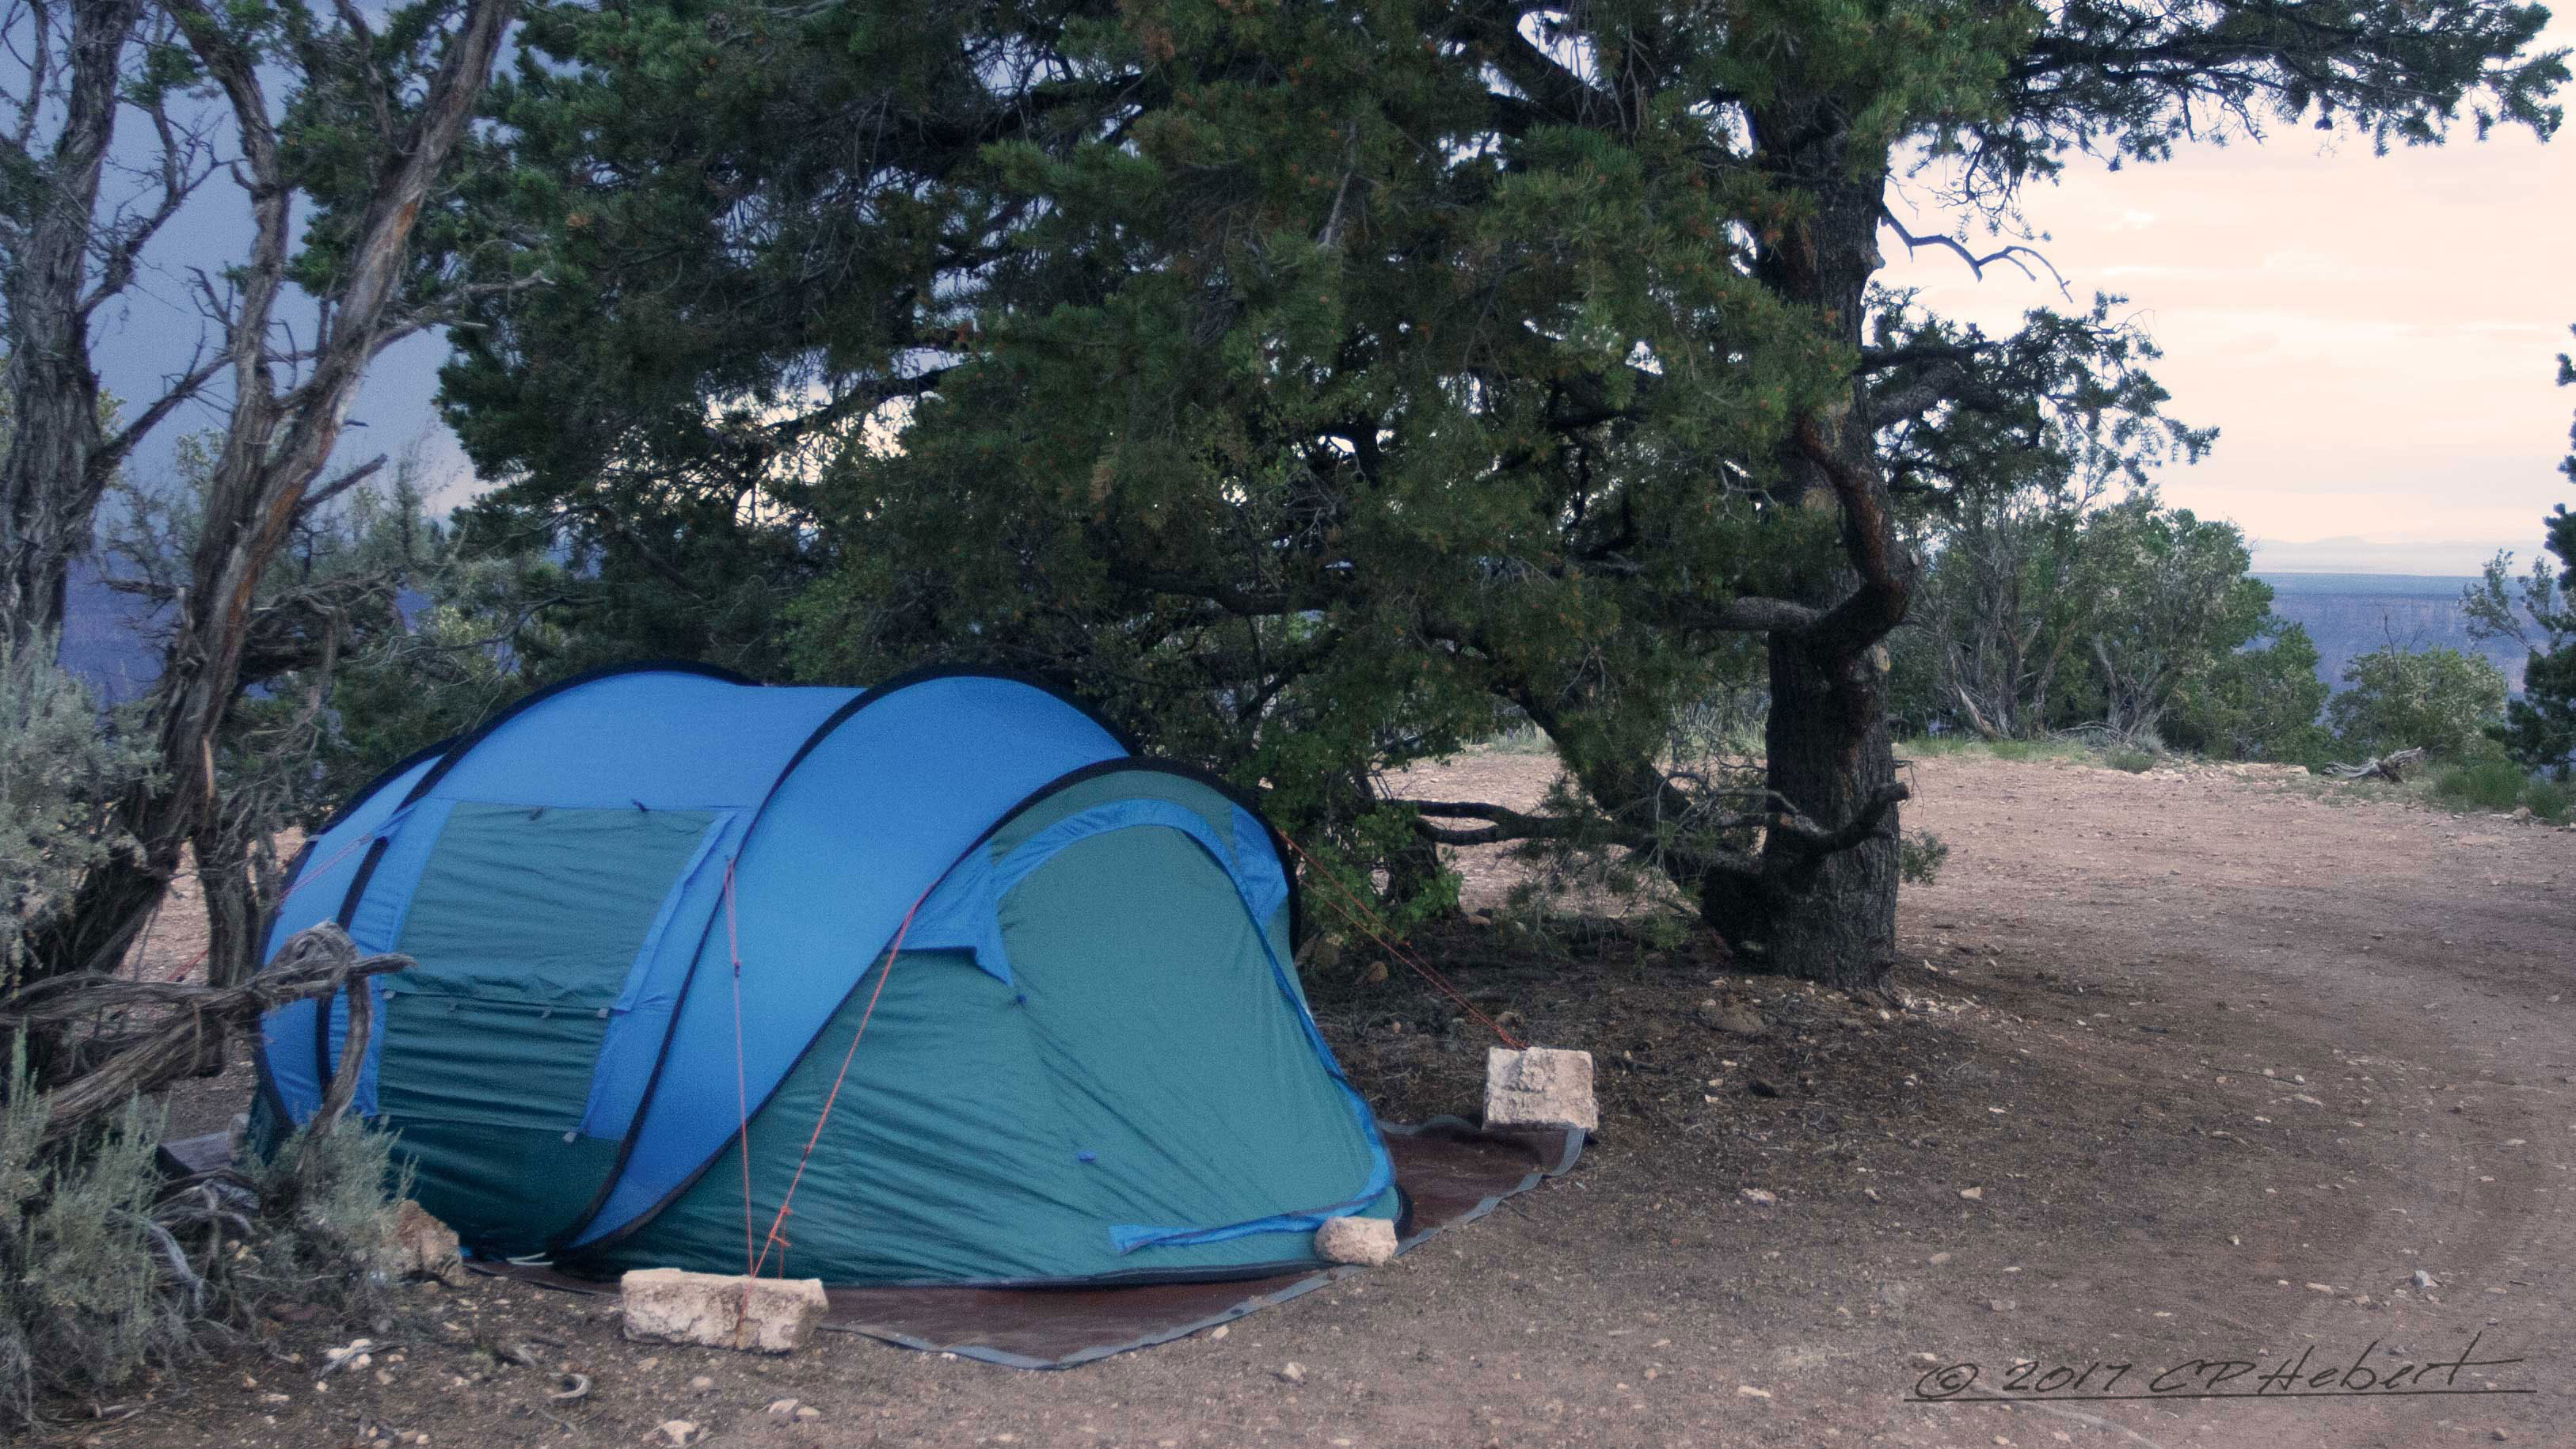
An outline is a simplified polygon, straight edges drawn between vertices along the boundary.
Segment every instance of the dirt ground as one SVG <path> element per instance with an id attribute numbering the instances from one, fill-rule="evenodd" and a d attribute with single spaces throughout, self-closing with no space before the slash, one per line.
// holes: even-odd
<path id="1" fill-rule="evenodd" d="M 1703 950 L 1648 955 L 1614 934 L 1571 949 L 1484 924 L 1430 946 L 1467 993 L 1538 1042 L 1592 1049 L 1602 1064 L 1603 1129 L 1576 1173 L 1379 1270 L 1199 1337 L 1058 1374 L 1022 1373 L 834 1336 L 779 1362 L 623 1342 L 609 1301 L 493 1283 L 405 1289 L 370 1369 L 316 1376 L 347 1330 L 297 1323 L 156 1383 L 122 1422 L 65 1425 L 60 1440 L 115 1445 L 654 1445 L 676 1419 L 712 1445 L 1889 1445 L 2404 1446 L 2468 1443 L 2576 1444 L 2576 1217 L 2576 833 L 2342 798 L 2308 785 L 2208 768 L 2146 773 L 1970 756 L 1922 760 L 1907 824 L 1939 832 L 1953 851 L 1938 884 L 1905 895 L 1899 1011 L 1745 975 Z M 1314 986 L 1319 1014 L 1351 1074 L 1390 1117 L 1475 1109 L 1484 1041 L 1404 969 L 1372 983 L 1374 956 L 1353 952 Z M 1423 788 L 1492 788 L 1534 802 L 1550 770 L 1543 758 L 1487 754 Z M 1492 907 L 1510 870 L 1473 861 L 1469 906 Z M 177 1104 L 198 1123 L 237 1110 L 238 1087 Z M 548 1402 L 557 1369 L 590 1376 L 587 1399 Z M 492 1352 L 518 1344 L 541 1363 L 516 1367 Z"/>

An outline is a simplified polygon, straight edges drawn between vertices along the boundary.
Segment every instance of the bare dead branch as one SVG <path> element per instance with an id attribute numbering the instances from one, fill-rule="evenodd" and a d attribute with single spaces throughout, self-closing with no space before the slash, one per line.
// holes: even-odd
<path id="1" fill-rule="evenodd" d="M 1613 843 L 1643 846 L 1650 843 L 1605 821 L 1589 821 L 1575 817 L 1533 815 L 1486 803 L 1401 800 L 1392 802 L 1416 811 L 1416 833 L 1443 845 L 1468 846 L 1527 840 L 1563 840 L 1596 835 Z M 1472 819 L 1490 822 L 1481 829 L 1457 829 L 1438 826 L 1421 817 Z"/>
<path id="2" fill-rule="evenodd" d="M 1883 821 L 1894 807 L 1911 796 L 1910 788 L 1900 782 L 1882 786 L 1840 827 L 1828 829 L 1802 813 L 1787 810 L 1773 816 L 1766 822 L 1773 839 L 1790 845 L 1795 852 L 1811 857 L 1827 855 L 1853 848 L 1877 834 Z"/>
<path id="3" fill-rule="evenodd" d="M 250 1029 L 269 1011 L 290 1002 L 331 995 L 353 980 L 405 969 L 416 963 L 406 955 L 382 954 L 362 958 L 340 927 L 327 923 L 297 934 L 281 949 L 274 966 L 238 986 L 220 987 L 87 974 L 41 979 L 0 1003 L 0 1030 L 22 1031 L 31 1026 L 60 1025 L 116 1010 L 159 1010 L 166 1018 L 100 1066 L 43 1095 L 49 1115 L 44 1140 L 58 1141 L 95 1117 L 192 1070 L 209 1043 L 231 1032 Z M 349 1041 L 362 1052 L 368 1018 L 365 989 L 350 992 Z M 356 1083 L 355 1063 L 346 1058 L 333 1090 Z"/>
<path id="4" fill-rule="evenodd" d="M 2411 747 L 2355 765 L 2335 765 L 2326 767 L 2324 773 L 2338 780 L 2351 781 L 2369 778 L 2383 779 L 2391 783 L 2402 783 L 2405 773 L 2425 759 L 2428 752 L 2422 747 Z"/>
<path id="5" fill-rule="evenodd" d="M 2040 251 L 2026 245 L 2012 244 L 1981 256 L 1953 238 L 1942 235 L 1917 235 L 1907 229 L 1891 210 L 1881 207 L 1881 218 L 1907 246 L 1910 255 L 1921 247 L 1938 247 L 1952 251 L 1967 264 L 1978 279 L 1982 281 L 1985 267 L 1999 262 L 2011 264 L 2034 281 L 2038 274 L 2021 259 L 2026 256 L 2045 268 L 2064 296 L 2072 300 L 2071 288 L 2064 277 Z"/>
<path id="6" fill-rule="evenodd" d="M 299 511 L 308 516 L 320 507 L 378 473 L 388 461 L 388 455 L 380 454 L 365 462 L 351 467 L 332 480 L 309 491 L 299 506 Z"/>

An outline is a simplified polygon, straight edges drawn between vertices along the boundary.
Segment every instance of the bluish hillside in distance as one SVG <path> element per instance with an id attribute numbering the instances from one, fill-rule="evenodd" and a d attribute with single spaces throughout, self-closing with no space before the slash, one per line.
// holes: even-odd
<path id="1" fill-rule="evenodd" d="M 2504 670 L 2512 688 L 2519 691 L 2525 659 L 2524 651 L 2510 640 L 2472 643 L 2459 601 L 2462 590 L 2477 580 L 2465 577 L 2335 573 L 2266 573 L 2257 575 L 2275 589 L 2274 614 L 2304 626 L 2319 650 L 2319 676 L 2340 689 L 2344 667 L 2351 659 L 2394 643 L 2408 650 L 2442 646 L 2485 655 Z"/>
<path id="2" fill-rule="evenodd" d="M 2275 589 L 2274 613 L 2304 625 L 2320 651 L 2319 677 L 2340 689 L 2345 663 L 2392 641 L 2406 648 L 2446 646 L 2484 654 L 2503 668 L 2514 689 L 2519 689 L 2525 655 L 2509 641 L 2472 644 L 2459 603 L 2460 591 L 2475 580 L 2465 577 L 2332 573 L 2265 573 L 2258 576 Z M 62 652 L 64 663 L 113 701 L 134 697 L 157 673 L 158 659 L 142 627 L 144 611 L 136 600 L 109 589 L 86 562 L 74 570 Z"/>
<path id="3" fill-rule="evenodd" d="M 149 628 L 152 612 L 141 599 L 112 590 L 102 578 L 94 560 L 76 561 L 70 575 L 59 658 L 64 667 L 87 682 L 102 703 L 118 703 L 137 697 L 158 676 L 161 658 Z"/>

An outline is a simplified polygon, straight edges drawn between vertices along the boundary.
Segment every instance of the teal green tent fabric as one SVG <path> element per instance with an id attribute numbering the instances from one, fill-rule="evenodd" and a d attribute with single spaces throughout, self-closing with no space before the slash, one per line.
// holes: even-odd
<path id="1" fill-rule="evenodd" d="M 691 666 L 649 665 L 608 672 L 533 697 L 479 733 L 400 766 L 315 837 L 300 860 L 270 948 L 313 919 L 338 919 L 366 949 L 405 951 L 419 967 L 369 985 L 379 1025 L 355 1085 L 358 1109 L 394 1133 L 420 1200 L 485 1257 L 546 1258 L 576 1273 L 658 1266 L 816 1277 L 843 1284 L 1063 1284 L 1257 1275 L 1311 1264 L 1311 1231 L 1329 1216 L 1400 1212 L 1386 1145 L 1314 1026 L 1294 977 L 1294 876 L 1253 807 L 1220 782 L 1145 759 L 1076 703 L 1032 683 L 970 672 L 930 672 L 865 692 L 768 688 Z M 346 1001 L 271 1014 L 259 1054 L 266 1108 L 284 1123 L 308 1117 L 337 1067 Z"/>

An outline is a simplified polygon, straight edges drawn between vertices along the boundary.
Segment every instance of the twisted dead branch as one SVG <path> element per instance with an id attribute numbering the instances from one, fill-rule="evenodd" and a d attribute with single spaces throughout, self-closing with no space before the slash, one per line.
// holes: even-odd
<path id="1" fill-rule="evenodd" d="M 2424 747 L 2411 747 L 2355 765 L 2332 765 L 2325 768 L 2324 773 L 2337 780 L 2352 781 L 2368 778 L 2377 778 L 2393 783 L 2402 783 L 2405 773 L 2425 760 L 2427 752 Z"/>
<path id="2" fill-rule="evenodd" d="M 103 1064 L 45 1093 L 47 1143 L 61 1139 L 96 1117 L 191 1071 L 209 1043 L 231 1032 L 253 1029 L 263 1014 L 294 1001 L 333 996 L 351 981 L 410 968 L 411 957 L 390 953 L 362 957 L 341 927 L 326 922 L 299 933 L 285 944 L 270 967 L 240 985 L 224 987 L 79 974 L 39 980 L 0 1002 L 0 1033 L 64 1024 L 112 1011 L 158 1013 L 158 1023 L 127 1038 Z M 322 1132 L 346 1110 L 371 1028 L 370 992 L 348 992 L 349 1017 L 343 1058 L 313 1130 Z"/>

